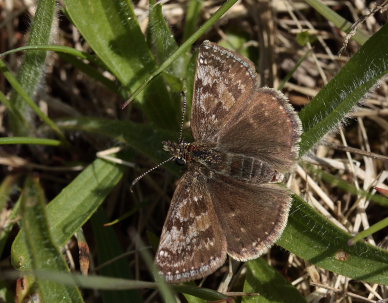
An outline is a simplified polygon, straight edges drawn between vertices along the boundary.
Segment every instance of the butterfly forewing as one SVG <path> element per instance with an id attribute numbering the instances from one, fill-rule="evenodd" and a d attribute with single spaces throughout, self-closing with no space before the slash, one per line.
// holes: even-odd
<path id="1" fill-rule="evenodd" d="M 214 136 L 222 129 L 225 117 L 233 106 L 240 102 L 245 102 L 251 97 L 256 84 L 256 74 L 253 64 L 248 60 L 242 57 L 237 54 L 208 41 L 206 41 L 201 45 L 197 61 L 196 74 L 194 84 L 194 92 L 191 124 L 193 135 L 196 140 L 214 141 Z"/>
<path id="2" fill-rule="evenodd" d="M 173 197 L 163 229 L 156 257 L 156 262 L 163 276 L 170 282 L 176 283 L 200 278 L 208 275 L 213 272 L 225 262 L 226 256 L 226 240 L 217 216 L 210 199 L 210 195 L 207 188 L 205 177 L 197 171 L 193 170 L 188 170 L 179 182 Z"/>
<path id="3" fill-rule="evenodd" d="M 209 179 L 209 191 L 227 241 L 227 250 L 229 255 L 238 260 L 244 261 L 256 258 L 262 254 L 266 249 L 274 244 L 281 234 L 286 225 L 291 199 L 287 190 L 278 185 L 273 184 L 259 185 L 241 182 L 229 177 L 221 176 L 217 176 L 214 178 Z"/>
<path id="4" fill-rule="evenodd" d="M 261 88 L 256 91 L 251 99 L 240 106 L 231 111 L 226 120 L 225 126 L 219 133 L 217 139 L 220 148 L 229 152 L 241 154 L 258 159 L 267 163 L 280 172 L 288 171 L 295 162 L 298 156 L 298 145 L 301 132 L 301 124 L 297 115 L 288 103 L 285 97 L 279 92 L 273 89 L 265 88 Z"/>

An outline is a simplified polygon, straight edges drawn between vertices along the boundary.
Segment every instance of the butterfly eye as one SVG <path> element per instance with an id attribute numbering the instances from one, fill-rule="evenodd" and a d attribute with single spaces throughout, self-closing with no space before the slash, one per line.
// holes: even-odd
<path id="1" fill-rule="evenodd" d="M 180 166 L 182 166 L 186 164 L 186 160 L 182 158 L 176 158 L 175 161 L 176 164 Z"/>

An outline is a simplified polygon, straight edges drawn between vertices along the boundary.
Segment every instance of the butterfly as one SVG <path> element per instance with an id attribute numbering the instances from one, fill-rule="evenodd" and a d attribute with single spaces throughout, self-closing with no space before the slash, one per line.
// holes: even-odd
<path id="1" fill-rule="evenodd" d="M 192 105 L 191 128 L 195 142 L 164 142 L 164 149 L 170 152 L 177 163 L 187 165 L 187 170 L 178 182 L 163 228 L 159 246 L 156 255 L 156 263 L 161 273 L 168 282 L 175 283 L 193 280 L 207 276 L 222 266 L 228 255 L 236 260 L 245 261 L 257 258 L 276 242 L 286 226 L 291 200 L 288 190 L 278 184 L 295 163 L 298 157 L 298 145 L 302 131 L 301 122 L 285 96 L 279 91 L 269 88 L 258 88 L 257 75 L 252 62 L 236 53 L 206 40 L 200 47 L 197 61 Z"/>

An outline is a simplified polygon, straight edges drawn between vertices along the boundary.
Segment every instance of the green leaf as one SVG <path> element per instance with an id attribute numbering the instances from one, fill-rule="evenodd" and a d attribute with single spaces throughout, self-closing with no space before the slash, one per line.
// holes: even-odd
<path id="1" fill-rule="evenodd" d="M 131 2 L 126 0 L 119 0 L 115 1 L 107 0 L 94 1 L 90 0 L 65 0 L 65 6 L 67 11 L 73 22 L 91 47 L 110 70 L 117 78 L 127 90 L 132 90 L 145 81 L 145 77 L 152 72 L 156 64 L 146 43 L 145 38 L 141 31 Z M 147 116 L 158 126 L 164 128 L 176 129 L 179 124 L 178 112 L 179 108 L 173 102 L 170 98 L 162 78 L 159 77 L 152 82 L 143 93 L 138 96 L 138 100 Z"/>
<path id="2" fill-rule="evenodd" d="M 303 155 L 326 135 L 330 131 L 340 123 L 352 109 L 365 95 L 369 91 L 376 85 L 378 80 L 388 72 L 388 38 L 388 24 L 386 24 L 364 44 L 361 48 L 340 71 L 316 96 L 300 113 L 300 117 L 303 125 L 303 129 L 302 140 L 300 146 L 300 154 Z"/>
<path id="3" fill-rule="evenodd" d="M 358 242 L 353 246 L 349 246 L 348 242 L 352 237 L 347 233 L 340 229 L 312 208 L 298 196 L 294 195 L 293 202 L 287 226 L 280 239 L 277 244 L 300 257 L 318 266 L 336 273 L 358 280 L 381 284 L 388 285 L 388 252 L 382 249 L 363 242 Z"/>
<path id="4" fill-rule="evenodd" d="M 254 303 L 287 302 L 291 302 L 295 303 L 302 302 L 306 302 L 305 298 L 300 294 L 296 288 L 292 285 L 281 275 L 263 259 L 258 259 L 247 262 L 248 269 L 244 287 L 244 292 L 253 293 L 259 293 L 259 296 L 247 296 L 242 299 L 244 303 Z"/>
<path id="5" fill-rule="evenodd" d="M 157 4 L 155 0 L 150 0 L 149 24 L 148 31 L 148 39 L 152 49 L 158 60 L 158 64 L 162 63 L 170 57 L 178 48 L 175 38 L 163 16 L 161 3 L 158 2 Z M 186 59 L 184 54 L 179 57 L 164 71 L 172 74 L 176 77 L 183 78 L 185 74 L 186 70 L 186 65 L 187 57 Z"/>
<path id="6" fill-rule="evenodd" d="M 0 280 L 0 302 L 5 303 L 12 303 L 16 302 L 15 297 L 13 291 L 14 286 L 9 285 L 9 283 L 4 282 Z"/>
<path id="7" fill-rule="evenodd" d="M 56 25 L 56 0 L 39 0 L 30 33 L 29 44 L 36 45 L 49 44 Z M 29 97 L 33 98 L 35 92 L 41 83 L 41 79 L 44 72 L 47 53 L 46 51 L 34 51 L 25 54 L 25 56 L 17 77 L 23 90 L 27 92 Z M 14 91 L 11 97 L 11 104 L 14 110 L 9 113 L 12 115 L 10 121 L 13 133 L 16 135 L 26 135 L 33 134 L 34 127 L 33 116 L 24 99 L 18 92 Z M 23 116 L 26 120 L 21 120 L 19 116 Z M 13 112 L 19 112 L 15 116 Z"/>
<path id="8" fill-rule="evenodd" d="M 317 40 L 317 38 L 316 36 L 311 34 L 307 31 L 303 31 L 303 32 L 298 33 L 296 39 L 297 43 L 302 46 L 306 46 L 308 43 L 312 43 Z"/>
<path id="9" fill-rule="evenodd" d="M 181 292 L 182 293 L 191 295 L 204 300 L 209 301 L 224 300 L 228 298 L 227 296 L 223 294 L 213 290 L 205 288 L 188 285 L 175 285 L 174 288 L 177 292 Z"/>
<path id="10" fill-rule="evenodd" d="M 36 270 L 53 270 L 67 272 L 69 271 L 65 260 L 52 240 L 46 214 L 46 205 L 44 195 L 37 178 L 28 177 L 22 194 L 21 204 L 22 229 L 24 233 L 23 241 L 26 246 L 28 253 L 25 257 L 31 258 L 31 269 Z M 37 279 L 38 290 L 41 302 L 83 302 L 80 292 L 76 287 L 68 286 L 53 281 Z"/>
<path id="11" fill-rule="evenodd" d="M 124 168 L 120 166 L 98 159 L 83 171 L 58 195 L 48 204 L 47 211 L 47 218 L 50 228 L 50 232 L 55 245 L 61 247 L 72 237 L 93 214 L 122 177 Z M 27 248 L 20 231 L 12 245 L 12 261 L 14 266 L 22 270 L 31 268 L 31 261 L 29 257 Z"/>
<path id="12" fill-rule="evenodd" d="M 209 301 L 202 299 L 198 298 L 198 297 L 187 294 L 184 294 L 185 299 L 189 302 L 187 303 L 205 303 L 209 302 Z"/>

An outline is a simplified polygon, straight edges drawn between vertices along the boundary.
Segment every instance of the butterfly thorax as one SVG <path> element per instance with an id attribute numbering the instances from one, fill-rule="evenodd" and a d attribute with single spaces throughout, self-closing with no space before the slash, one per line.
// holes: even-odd
<path id="1" fill-rule="evenodd" d="M 214 173 L 235 178 L 242 181 L 258 184 L 279 182 L 283 180 L 283 175 L 278 172 L 265 162 L 255 158 L 244 155 L 226 151 L 212 143 L 208 142 L 178 143 L 168 141 L 164 143 L 164 149 L 172 154 L 178 164 L 187 164 L 190 169 L 191 166 L 204 168 L 210 178 L 214 175 Z"/>

